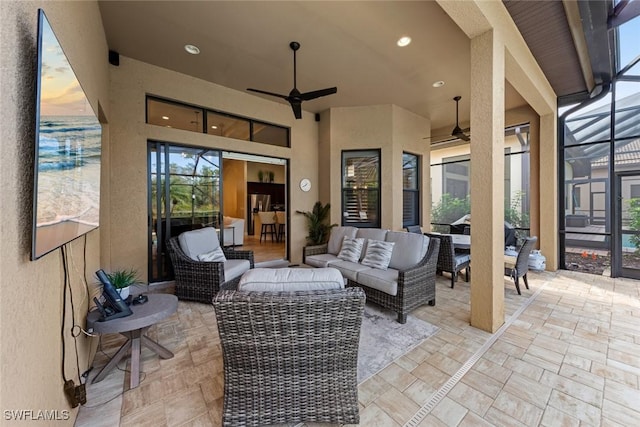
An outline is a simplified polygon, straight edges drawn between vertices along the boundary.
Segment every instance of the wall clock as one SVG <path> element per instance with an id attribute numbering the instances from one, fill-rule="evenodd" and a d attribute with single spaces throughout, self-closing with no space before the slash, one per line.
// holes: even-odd
<path id="1" fill-rule="evenodd" d="M 311 187 L 311 181 L 307 178 L 303 178 L 300 182 L 300 189 L 305 192 L 306 192 L 310 191 Z"/>

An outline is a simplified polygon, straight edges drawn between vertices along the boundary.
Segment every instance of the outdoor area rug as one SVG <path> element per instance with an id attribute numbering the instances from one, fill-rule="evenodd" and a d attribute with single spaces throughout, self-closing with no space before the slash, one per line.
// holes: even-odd
<path id="1" fill-rule="evenodd" d="M 439 328 L 414 316 L 408 315 L 406 324 L 401 324 L 396 321 L 397 314 L 371 303 L 366 303 L 362 323 L 358 359 L 358 383 L 360 384 L 383 369 L 395 360 L 424 341 L 436 332 Z"/>

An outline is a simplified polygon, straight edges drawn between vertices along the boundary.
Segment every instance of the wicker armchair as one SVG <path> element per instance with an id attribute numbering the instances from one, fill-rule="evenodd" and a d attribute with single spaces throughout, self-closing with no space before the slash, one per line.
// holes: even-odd
<path id="1" fill-rule="evenodd" d="M 256 292 L 220 291 L 213 301 L 223 351 L 224 371 L 224 403 L 222 421 L 224 426 L 252 426 L 309 422 L 351 424 L 359 424 L 357 384 L 357 360 L 360 332 L 365 296 L 360 288 L 293 292 Z"/>
<path id="2" fill-rule="evenodd" d="M 439 239 L 440 243 L 440 249 L 437 264 L 437 271 L 440 273 L 444 271 L 445 272 L 451 273 L 451 288 L 453 288 L 456 281 L 457 281 L 458 272 L 465 268 L 465 281 L 468 282 L 470 277 L 470 254 L 466 253 L 456 253 L 454 247 L 451 236 L 447 235 L 428 234 L 429 237 Z"/>
<path id="3" fill-rule="evenodd" d="M 537 236 L 527 237 L 518 252 L 517 257 L 505 256 L 505 275 L 512 277 L 518 293 L 521 296 L 521 292 L 519 284 L 519 278 L 522 276 L 526 289 L 529 289 L 527 274 L 529 268 L 528 264 L 529 260 L 529 255 L 534 246 L 537 241 Z"/>
<path id="4" fill-rule="evenodd" d="M 240 275 L 231 280 L 225 280 L 224 262 L 208 262 L 196 261 L 187 256 L 181 248 L 177 236 L 168 240 L 168 248 L 175 275 L 175 294 L 179 299 L 191 300 L 210 304 L 214 296 L 222 289 L 233 289 L 240 280 Z M 250 261 L 250 268 L 254 267 L 253 251 L 242 251 L 222 248 L 227 259 L 245 259 Z"/>

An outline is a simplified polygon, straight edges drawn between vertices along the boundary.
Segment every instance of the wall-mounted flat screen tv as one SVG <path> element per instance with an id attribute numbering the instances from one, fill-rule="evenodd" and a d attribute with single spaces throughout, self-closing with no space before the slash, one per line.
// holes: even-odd
<path id="1" fill-rule="evenodd" d="M 43 11 L 38 10 L 38 54 L 37 77 L 34 205 L 32 239 L 32 261 L 99 226 L 101 142 L 102 128 L 66 56 Z"/>

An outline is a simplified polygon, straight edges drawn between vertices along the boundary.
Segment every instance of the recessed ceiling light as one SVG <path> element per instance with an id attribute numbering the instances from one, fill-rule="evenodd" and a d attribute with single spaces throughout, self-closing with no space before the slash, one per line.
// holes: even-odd
<path id="1" fill-rule="evenodd" d="M 411 42 L 411 37 L 407 36 L 403 36 L 397 41 L 397 45 L 401 47 L 404 47 L 410 44 Z"/>
<path id="2" fill-rule="evenodd" d="M 438 88 L 444 86 L 445 82 L 443 81 L 437 81 L 432 84 L 432 85 L 434 88 Z"/>
<path id="3" fill-rule="evenodd" d="M 184 48 L 187 52 L 191 54 L 196 55 L 200 53 L 200 49 L 196 46 L 194 45 L 188 44 L 184 46 Z"/>
<path id="4" fill-rule="evenodd" d="M 169 117 L 167 116 L 162 116 L 162 119 L 165 120 L 169 120 Z"/>
<path id="5" fill-rule="evenodd" d="M 212 129 L 216 129 L 219 128 L 215 125 L 212 125 L 211 127 Z"/>

